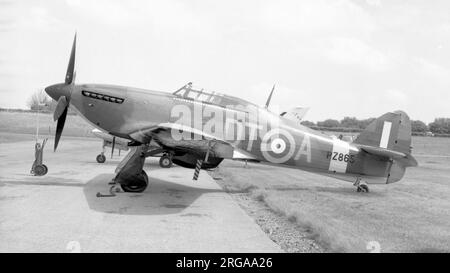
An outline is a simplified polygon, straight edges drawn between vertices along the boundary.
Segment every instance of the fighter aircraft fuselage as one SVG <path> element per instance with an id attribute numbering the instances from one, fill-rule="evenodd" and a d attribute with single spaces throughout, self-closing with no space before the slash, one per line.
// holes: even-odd
<path id="1" fill-rule="evenodd" d="M 128 154 L 117 168 L 114 183 L 119 183 L 126 192 L 143 192 L 148 184 L 148 177 L 143 169 L 145 157 L 157 151 L 148 151 L 150 142 L 154 142 L 170 155 L 174 164 L 189 168 L 195 168 L 193 180 L 197 179 L 200 169 L 216 168 L 225 159 L 249 159 L 274 165 L 301 169 L 330 176 L 349 181 L 354 181 L 358 191 L 368 192 L 366 181 L 370 183 L 390 183 L 398 181 L 403 177 L 406 167 L 417 166 L 417 161 L 411 156 L 411 123 L 408 116 L 402 111 L 389 112 L 376 119 L 351 143 L 340 140 L 302 126 L 299 122 L 298 108 L 279 114 L 268 109 L 273 92 L 273 88 L 264 108 L 239 98 L 195 88 L 189 83 L 171 94 L 167 93 L 120 86 L 97 84 L 75 84 L 75 68 L 76 36 L 75 34 L 64 83 L 48 86 L 45 91 L 58 102 L 53 116 L 57 121 L 54 146 L 55 151 L 63 131 L 69 106 L 71 106 L 92 125 L 112 135 L 131 140 L 129 145 L 138 147 Z"/>

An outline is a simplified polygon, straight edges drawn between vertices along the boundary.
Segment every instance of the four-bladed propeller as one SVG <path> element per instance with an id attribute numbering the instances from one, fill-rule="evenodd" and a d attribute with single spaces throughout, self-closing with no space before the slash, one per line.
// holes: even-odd
<path id="1" fill-rule="evenodd" d="M 75 65 L 76 41 L 76 34 L 75 34 L 68 66 L 65 78 L 65 85 L 68 86 L 68 92 L 67 96 L 60 96 L 54 113 L 54 120 L 57 121 L 57 126 L 55 135 L 54 150 L 55 152 L 56 150 L 63 131 L 66 118 L 70 101 L 71 95 L 74 88 L 75 73 L 74 69 Z"/>

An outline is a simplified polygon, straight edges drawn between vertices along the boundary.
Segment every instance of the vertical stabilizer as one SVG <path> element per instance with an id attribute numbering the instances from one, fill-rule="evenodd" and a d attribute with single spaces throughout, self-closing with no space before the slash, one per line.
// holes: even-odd
<path id="1" fill-rule="evenodd" d="M 397 111 L 395 112 L 390 112 L 383 115 L 374 121 L 355 139 L 354 143 L 358 144 L 386 149 L 409 154 L 411 153 L 411 123 L 407 114 L 402 111 Z"/>

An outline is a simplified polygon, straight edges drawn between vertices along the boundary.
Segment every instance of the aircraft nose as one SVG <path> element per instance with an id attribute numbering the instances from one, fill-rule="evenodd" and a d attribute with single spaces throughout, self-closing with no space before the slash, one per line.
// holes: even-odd
<path id="1" fill-rule="evenodd" d="M 45 92 L 53 99 L 56 101 L 58 101 L 61 96 L 66 96 L 66 98 L 69 94 L 69 93 L 66 87 L 65 89 L 65 84 L 54 84 L 56 85 L 52 85 L 45 88 Z"/>

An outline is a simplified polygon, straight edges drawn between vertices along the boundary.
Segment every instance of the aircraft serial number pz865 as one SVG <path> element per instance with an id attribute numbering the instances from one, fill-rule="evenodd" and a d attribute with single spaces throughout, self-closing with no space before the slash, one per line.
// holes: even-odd
<path id="1" fill-rule="evenodd" d="M 330 159 L 331 157 L 331 160 L 348 162 L 350 163 L 354 163 L 355 161 L 355 155 L 351 155 L 347 153 L 329 152 L 328 151 L 326 159 Z"/>

